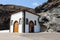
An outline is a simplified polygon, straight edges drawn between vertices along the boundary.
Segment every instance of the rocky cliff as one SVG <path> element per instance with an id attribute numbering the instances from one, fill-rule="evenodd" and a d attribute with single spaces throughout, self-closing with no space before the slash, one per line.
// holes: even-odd
<path id="1" fill-rule="evenodd" d="M 42 29 L 41 29 L 43 31 L 45 25 L 46 27 L 44 31 L 53 31 L 53 32 L 60 32 L 60 0 L 48 0 L 48 2 L 47 3 L 45 3 L 43 5 L 36 7 L 35 9 L 37 13 L 40 13 L 40 14 L 43 13 L 44 15 L 41 15 L 41 20 L 42 20 L 41 22 L 44 21 L 44 22 L 41 27 Z M 45 21 L 45 19 L 47 19 L 48 20 L 48 22 Z M 44 19 L 44 18 L 46 18 Z M 44 19 L 44 20 L 43 19 Z"/>
<path id="2" fill-rule="evenodd" d="M 38 13 L 45 12 L 49 10 L 58 6 L 59 4 L 60 6 L 60 0 L 49 0 L 45 3 L 42 4 L 44 5 L 37 6 L 35 9 L 36 12 Z"/>

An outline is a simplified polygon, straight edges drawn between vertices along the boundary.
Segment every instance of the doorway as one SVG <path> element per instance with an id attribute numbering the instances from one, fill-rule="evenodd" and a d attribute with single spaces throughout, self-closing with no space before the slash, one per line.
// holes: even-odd
<path id="1" fill-rule="evenodd" d="M 34 33 L 34 23 L 35 22 L 31 21 L 29 23 L 29 33 Z"/>
<path id="2" fill-rule="evenodd" d="M 14 24 L 13 32 L 18 32 L 18 21 L 15 21 Z"/>

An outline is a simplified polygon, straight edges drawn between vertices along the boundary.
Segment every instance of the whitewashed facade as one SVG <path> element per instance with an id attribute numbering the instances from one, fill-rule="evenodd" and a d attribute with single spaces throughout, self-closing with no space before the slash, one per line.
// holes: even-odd
<path id="1" fill-rule="evenodd" d="M 20 12 L 12 14 L 11 16 L 10 23 L 10 32 L 13 33 L 14 31 L 13 32 L 14 28 L 14 22 L 17 21 L 18 21 L 18 33 L 25 33 L 29 33 L 29 23 L 31 21 L 33 21 L 34 25 L 34 34 L 36 32 L 40 32 L 40 27 L 38 22 L 38 18 L 39 16 L 30 12 L 24 11 L 26 12 L 21 11 Z M 26 23 L 27 21 L 28 23 Z M 25 32 L 23 32 L 23 31 L 24 31 Z"/>

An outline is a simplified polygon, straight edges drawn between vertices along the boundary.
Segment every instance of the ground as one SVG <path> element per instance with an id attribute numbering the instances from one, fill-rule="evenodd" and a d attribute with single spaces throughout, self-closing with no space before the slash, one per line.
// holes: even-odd
<path id="1" fill-rule="evenodd" d="M 54 33 L 56 32 L 52 33 L 43 32 L 41 33 L 22 33 L 24 34 L 20 33 L 0 33 L 0 39 L 3 40 L 60 40 L 60 33 Z"/>

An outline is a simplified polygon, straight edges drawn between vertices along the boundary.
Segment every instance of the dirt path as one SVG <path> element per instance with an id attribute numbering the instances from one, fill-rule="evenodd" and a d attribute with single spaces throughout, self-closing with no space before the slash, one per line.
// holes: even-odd
<path id="1" fill-rule="evenodd" d="M 23 34 L 19 33 L 0 33 L 0 40 L 60 40 L 60 33 L 25 33 Z"/>

